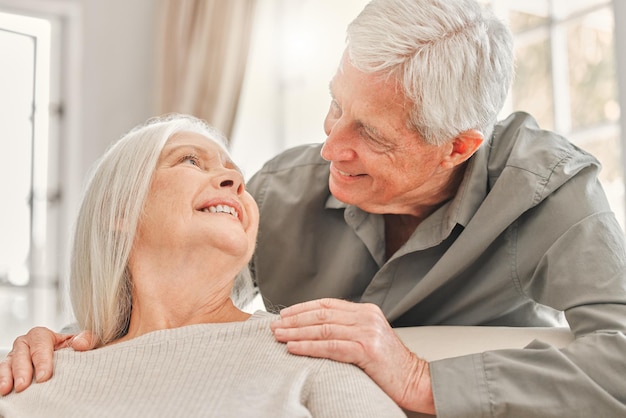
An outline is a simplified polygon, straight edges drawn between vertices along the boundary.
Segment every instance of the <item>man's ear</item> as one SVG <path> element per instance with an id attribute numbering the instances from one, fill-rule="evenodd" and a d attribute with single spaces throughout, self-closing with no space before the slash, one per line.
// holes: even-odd
<path id="1" fill-rule="evenodd" d="M 444 162 L 450 169 L 464 162 L 468 159 L 478 150 L 484 139 L 483 134 L 474 129 L 470 129 L 459 134 L 451 143 L 451 150 L 444 160 Z"/>

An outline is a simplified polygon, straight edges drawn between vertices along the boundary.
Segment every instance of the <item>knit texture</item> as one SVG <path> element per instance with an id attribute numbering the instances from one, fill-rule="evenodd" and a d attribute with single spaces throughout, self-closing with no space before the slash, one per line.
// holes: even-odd
<path id="1" fill-rule="evenodd" d="M 276 342 L 268 326 L 276 316 L 260 311 L 244 322 L 195 325 L 152 332 L 125 342 L 82 353 L 67 349 L 55 352 L 54 376 L 50 381 L 33 385 L 22 393 L 0 397 L 0 417 L 137 417 L 141 416 L 162 417 L 384 417 L 405 416 L 392 400 L 361 370 L 355 366 L 326 360 L 290 355 L 283 344 Z"/>

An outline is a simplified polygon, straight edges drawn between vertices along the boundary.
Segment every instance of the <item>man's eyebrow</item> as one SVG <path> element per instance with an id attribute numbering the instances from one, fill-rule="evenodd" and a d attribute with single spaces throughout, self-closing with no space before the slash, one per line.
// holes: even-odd
<path id="1" fill-rule="evenodd" d="M 355 120 L 356 124 L 361 127 L 371 135 L 375 136 L 377 140 L 385 140 L 384 135 L 380 131 L 380 130 L 370 125 L 365 123 L 359 119 Z M 328 86 L 330 95 L 332 99 L 336 101 L 336 99 L 333 93 L 333 80 L 331 80 Z"/>
<path id="2" fill-rule="evenodd" d="M 380 130 L 372 126 L 362 123 L 364 122 L 359 121 L 360 125 L 371 135 L 373 135 L 376 139 L 380 140 L 384 140 L 385 139 L 384 135 L 380 132 Z"/>

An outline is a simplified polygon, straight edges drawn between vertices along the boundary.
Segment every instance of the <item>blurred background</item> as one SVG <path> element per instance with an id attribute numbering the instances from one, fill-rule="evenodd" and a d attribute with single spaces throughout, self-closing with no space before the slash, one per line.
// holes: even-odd
<path id="1" fill-rule="evenodd" d="M 70 236 L 88 169 L 110 144 L 132 127 L 154 115 L 172 111 L 192 113 L 214 124 L 229 136 L 232 154 L 248 179 L 268 158 L 293 145 L 325 140 L 322 125 L 329 101 L 328 85 L 343 50 L 346 27 L 368 0 L 0 0 L 0 156 L 0 283 L 0 346 L 9 346 L 15 338 L 37 324 L 58 330 L 72 320 L 66 294 Z M 509 22 L 515 33 L 517 64 L 515 81 L 502 117 L 514 110 L 526 110 L 535 116 L 542 127 L 555 130 L 598 157 L 603 164 L 602 181 L 618 219 L 623 227 L 625 215 L 624 157 L 621 149 L 626 147 L 626 123 L 619 110 L 626 105 L 626 2 L 622 0 L 484 0 L 501 18 Z"/>

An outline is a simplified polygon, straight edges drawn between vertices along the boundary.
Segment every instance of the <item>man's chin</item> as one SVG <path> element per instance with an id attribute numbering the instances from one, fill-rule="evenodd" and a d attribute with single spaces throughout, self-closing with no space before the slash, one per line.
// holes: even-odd
<path id="1" fill-rule="evenodd" d="M 363 198 L 359 194 L 352 190 L 349 190 L 345 187 L 340 187 L 335 184 L 331 181 L 329 185 L 330 191 L 333 196 L 339 201 L 348 205 L 360 206 L 361 203 L 363 203 Z"/>
<path id="2" fill-rule="evenodd" d="M 383 214 L 388 213 L 385 207 L 375 204 L 372 199 L 362 194 L 346 191 L 345 188 L 336 188 L 331 185 L 330 188 L 331 193 L 336 199 L 345 204 L 358 207 L 360 209 L 366 212 L 374 214 Z"/>

